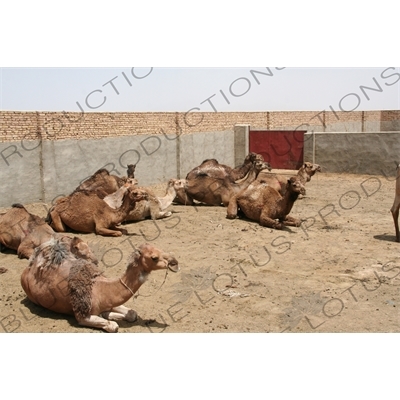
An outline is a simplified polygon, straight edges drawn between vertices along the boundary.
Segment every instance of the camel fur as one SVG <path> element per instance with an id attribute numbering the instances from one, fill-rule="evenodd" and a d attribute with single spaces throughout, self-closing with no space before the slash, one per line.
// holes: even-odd
<path id="1" fill-rule="evenodd" d="M 247 218 L 258 222 L 262 226 L 268 227 L 276 229 L 281 229 L 285 226 L 300 226 L 301 221 L 288 215 L 299 195 L 305 193 L 304 187 L 299 178 L 296 176 L 287 180 L 285 195 L 283 196 L 274 188 L 265 184 L 257 183 L 249 186 L 235 196 L 232 197 L 227 208 L 227 218 L 232 219 L 236 218 L 238 213 L 238 207 L 244 213 Z"/>
<path id="2" fill-rule="evenodd" d="M 105 236 L 121 236 L 126 230 L 116 226 L 122 223 L 133 209 L 138 201 L 148 198 L 148 194 L 143 190 L 130 186 L 125 193 L 123 197 L 122 204 L 119 208 L 113 209 L 93 192 L 81 191 L 77 191 L 66 197 L 59 199 L 56 203 L 50 210 L 48 214 L 47 220 L 56 232 L 64 232 L 67 227 L 75 231 L 86 233 L 94 233 Z"/>
<path id="3" fill-rule="evenodd" d="M 52 239 L 37 248 L 29 264 L 21 274 L 21 285 L 27 296 L 33 303 L 58 313 L 74 315 L 79 325 L 102 329 L 108 332 L 117 332 L 119 327 L 116 321 L 123 320 L 134 322 L 137 318 L 137 312 L 122 305 L 129 300 L 145 281 L 151 272 L 157 270 L 170 270 L 176 273 L 179 269 L 177 260 L 170 255 L 149 244 L 143 244 L 131 255 L 125 273 L 119 278 L 111 278 L 105 277 L 100 269 L 94 264 L 88 261 L 74 258 L 62 242 Z"/>
<path id="4" fill-rule="evenodd" d="M 46 223 L 44 219 L 27 211 L 23 205 L 19 204 L 13 204 L 11 209 L 4 214 L 0 216 L 0 243 L 9 248 L 16 250 L 19 258 L 25 258 L 29 259 L 36 247 L 52 238 L 58 238 L 67 244 L 71 252 L 77 257 L 91 260 L 97 263 L 97 259 L 89 247 L 84 241 L 77 237 L 72 238 L 68 236 L 58 234 Z"/>
<path id="5" fill-rule="evenodd" d="M 186 204 L 193 205 L 194 201 L 193 200 L 210 205 L 220 205 L 227 206 L 231 197 L 244 189 L 255 180 L 260 172 L 265 169 L 270 170 L 270 165 L 263 161 L 256 160 L 252 164 L 252 166 L 244 178 L 235 181 L 227 175 L 222 178 L 216 178 L 203 173 L 195 174 L 190 174 L 186 179 L 185 191 L 187 198 Z"/>
<path id="6" fill-rule="evenodd" d="M 395 191 L 395 196 L 393 204 L 391 208 L 391 212 L 393 219 L 395 228 L 396 240 L 398 242 L 400 242 L 400 237 L 398 219 L 399 215 L 400 201 L 400 164 L 396 162 L 397 168 L 396 182 Z"/>

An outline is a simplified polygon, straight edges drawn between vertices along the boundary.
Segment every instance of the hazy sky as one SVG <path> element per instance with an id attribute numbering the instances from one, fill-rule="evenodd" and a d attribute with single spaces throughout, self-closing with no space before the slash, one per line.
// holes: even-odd
<path id="1" fill-rule="evenodd" d="M 80 111 L 80 106 L 85 112 L 96 111 L 187 111 L 193 109 L 201 111 L 267 111 L 304 110 L 317 111 L 332 108 L 338 111 L 396 109 L 400 109 L 400 67 L 360 68 L 296 68 L 286 67 L 210 68 L 142 68 L 123 67 L 119 68 L 0 68 L 1 89 L 0 108 L 4 110 L 73 111 Z"/>

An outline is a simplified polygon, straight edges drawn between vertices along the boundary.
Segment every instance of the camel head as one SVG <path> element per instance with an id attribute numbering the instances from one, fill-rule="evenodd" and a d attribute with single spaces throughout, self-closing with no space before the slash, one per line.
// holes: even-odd
<path id="1" fill-rule="evenodd" d="M 136 164 L 128 164 L 127 167 L 127 174 L 128 178 L 134 178 L 134 174 L 136 166 Z"/>
<path id="2" fill-rule="evenodd" d="M 259 160 L 255 160 L 253 163 L 253 165 L 256 171 L 259 172 L 265 169 L 268 169 L 268 171 L 272 171 L 270 170 L 272 169 L 269 163 L 264 161 Z"/>
<path id="3" fill-rule="evenodd" d="M 301 182 L 299 178 L 296 176 L 294 176 L 289 179 L 288 178 L 287 185 L 288 191 L 292 192 L 293 193 L 297 193 L 303 195 L 307 194 L 304 186 Z"/>
<path id="4" fill-rule="evenodd" d="M 156 270 L 168 269 L 175 273 L 179 271 L 178 261 L 171 255 L 162 251 L 149 243 L 146 243 L 142 245 L 133 253 L 132 258 L 129 264 L 135 264 L 139 266 L 144 272 L 149 273 Z"/>
<path id="5" fill-rule="evenodd" d="M 259 161 L 264 162 L 264 157 L 260 154 L 252 152 L 250 152 L 246 157 L 244 161 L 245 163 L 250 162 L 254 163 L 255 161 Z"/>
<path id="6" fill-rule="evenodd" d="M 135 186 L 129 186 L 125 195 L 128 195 L 131 201 L 134 202 L 138 202 L 142 200 L 147 200 L 148 198 L 148 194 L 145 190 L 138 188 Z"/>
<path id="7" fill-rule="evenodd" d="M 86 242 L 85 242 L 81 239 L 77 237 L 73 237 L 72 239 L 66 236 L 61 239 L 65 242 L 65 240 L 70 241 L 71 241 L 70 245 L 70 249 L 73 254 L 74 254 L 76 258 L 80 258 L 85 259 L 91 261 L 95 264 L 98 264 L 98 260 Z"/>
<path id="8" fill-rule="evenodd" d="M 305 171 L 309 176 L 313 176 L 316 172 L 321 172 L 321 168 L 320 165 L 311 163 L 309 162 L 305 162 L 303 165 L 303 167 Z"/>
<path id="9" fill-rule="evenodd" d="M 186 180 L 182 179 L 173 179 L 173 178 L 168 181 L 168 188 L 171 187 L 173 187 L 176 191 L 184 189 L 186 184 Z"/>

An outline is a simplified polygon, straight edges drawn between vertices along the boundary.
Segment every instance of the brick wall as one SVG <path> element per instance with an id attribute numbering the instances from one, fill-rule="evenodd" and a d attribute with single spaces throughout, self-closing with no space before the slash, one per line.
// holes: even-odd
<path id="1" fill-rule="evenodd" d="M 183 134 L 199 132 L 214 132 L 230 130 L 237 124 L 247 124 L 256 129 L 296 129 L 302 125 L 302 129 L 313 130 L 317 132 L 350 132 L 391 131 L 400 129 L 400 110 L 392 111 L 314 112 L 217 112 L 189 113 L 159 112 L 127 113 L 121 112 L 111 113 L 101 112 L 97 113 L 29 112 L 0 111 L 0 142 L 41 139 L 45 140 L 103 138 L 118 136 L 164 134 Z"/>

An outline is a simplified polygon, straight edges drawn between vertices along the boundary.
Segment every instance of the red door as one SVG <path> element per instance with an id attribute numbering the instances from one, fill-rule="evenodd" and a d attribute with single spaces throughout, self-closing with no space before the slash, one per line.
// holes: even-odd
<path id="1" fill-rule="evenodd" d="M 249 137 L 249 148 L 250 152 L 260 153 L 264 156 L 265 161 L 269 162 L 272 168 L 277 169 L 285 169 L 296 170 L 300 168 L 303 163 L 304 151 L 304 133 L 308 131 L 254 131 L 250 130 Z"/>

